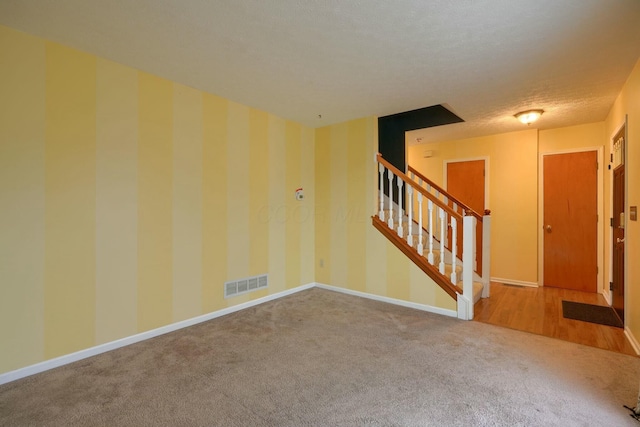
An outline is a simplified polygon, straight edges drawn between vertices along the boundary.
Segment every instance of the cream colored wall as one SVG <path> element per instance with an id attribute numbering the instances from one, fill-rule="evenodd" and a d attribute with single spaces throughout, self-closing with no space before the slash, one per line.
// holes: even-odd
<path id="1" fill-rule="evenodd" d="M 640 155 L 640 61 L 638 61 L 617 98 L 606 120 L 606 146 L 609 151 L 609 141 L 624 122 L 626 114 L 628 118 L 627 126 L 626 157 L 625 171 L 627 186 L 626 211 L 626 217 L 629 217 L 629 206 L 636 206 L 640 205 Z M 640 337 L 640 308 L 637 304 L 640 300 L 640 243 L 640 226 L 638 221 L 627 221 L 627 227 L 625 231 L 626 247 L 626 266 L 627 274 L 625 280 L 626 293 L 625 302 L 626 306 L 625 317 L 625 324 L 637 341 Z M 611 237 L 607 228 L 608 233 L 605 237 L 605 241 L 609 241 Z M 609 190 L 609 180 L 604 187 Z M 608 208 L 607 217 L 611 216 Z M 611 257 L 608 252 L 605 258 Z"/>
<path id="2" fill-rule="evenodd" d="M 604 146 L 605 136 L 605 129 L 604 122 L 592 123 L 568 127 L 539 131 L 539 152 L 542 154 L 546 153 L 573 150 L 578 150 L 586 148 L 599 148 Z"/>
<path id="3" fill-rule="evenodd" d="M 537 186 L 538 170 L 537 149 L 538 139 L 536 130 L 527 130 L 484 137 L 408 146 L 408 163 L 438 184 L 443 185 L 444 161 L 488 158 L 489 166 L 486 177 L 489 183 L 489 199 L 486 208 L 491 210 L 491 276 L 494 280 L 510 283 L 537 284 Z M 425 158 L 424 154 L 427 150 L 432 151 L 433 157 Z"/>
<path id="4" fill-rule="evenodd" d="M 315 282 L 314 159 L 314 130 L 258 110 L 23 33 L 0 26 L 0 232 L 0 373 L 12 370 L 307 283 Z M 222 293 L 225 281 L 268 272 L 269 289 L 225 300 Z M 293 199 L 297 187 L 305 188 L 306 199 L 300 202 Z"/>
<path id="5" fill-rule="evenodd" d="M 315 176 L 316 188 L 316 277 L 318 282 L 381 296 L 433 306 L 449 310 L 456 310 L 455 301 L 448 295 L 373 227 L 370 217 L 376 213 L 377 168 L 373 158 L 377 150 L 377 119 L 365 118 L 322 128 L 316 130 Z"/>

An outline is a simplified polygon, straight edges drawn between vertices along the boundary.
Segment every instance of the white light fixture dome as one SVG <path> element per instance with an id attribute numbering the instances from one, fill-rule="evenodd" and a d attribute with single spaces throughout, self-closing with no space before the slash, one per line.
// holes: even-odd
<path id="1" fill-rule="evenodd" d="M 540 109 L 529 110 L 520 112 L 514 115 L 518 120 L 525 124 L 529 125 L 539 119 L 539 117 L 543 114 L 544 110 Z"/>

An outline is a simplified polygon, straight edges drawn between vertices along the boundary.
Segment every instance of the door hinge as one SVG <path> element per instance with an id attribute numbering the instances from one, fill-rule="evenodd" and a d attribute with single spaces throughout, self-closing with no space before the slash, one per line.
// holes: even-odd
<path id="1" fill-rule="evenodd" d="M 610 290 L 611 292 L 614 288 L 614 286 L 613 282 L 610 282 Z"/>
<path id="2" fill-rule="evenodd" d="M 610 156 L 610 162 L 613 163 L 613 153 L 611 153 Z"/>
<path id="3" fill-rule="evenodd" d="M 610 227 L 613 227 L 614 225 L 614 219 L 612 218 L 610 218 Z"/>

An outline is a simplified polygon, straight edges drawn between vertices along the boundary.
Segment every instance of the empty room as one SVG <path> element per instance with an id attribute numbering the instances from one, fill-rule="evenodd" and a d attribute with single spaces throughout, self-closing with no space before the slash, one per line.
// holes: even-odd
<path id="1" fill-rule="evenodd" d="M 506 0 L 292 1 L 184 1 L 11 0 L 0 2 L 0 426 L 102 426 L 107 425 L 300 426 L 637 425 L 640 410 L 640 232 L 637 218 L 640 190 L 640 7 L 638 0 Z"/>

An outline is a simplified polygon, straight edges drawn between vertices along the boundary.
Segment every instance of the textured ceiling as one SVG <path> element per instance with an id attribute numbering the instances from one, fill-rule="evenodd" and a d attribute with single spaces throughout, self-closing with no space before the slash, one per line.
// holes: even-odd
<path id="1" fill-rule="evenodd" d="M 381 116 L 443 103 L 466 122 L 420 131 L 424 142 L 469 137 L 524 129 L 512 116 L 523 109 L 542 108 L 546 111 L 536 126 L 543 129 L 604 120 L 613 102 L 640 55 L 640 0 L 307 0 L 0 0 L 0 24 L 34 34 L 314 127 L 372 115 Z"/>

